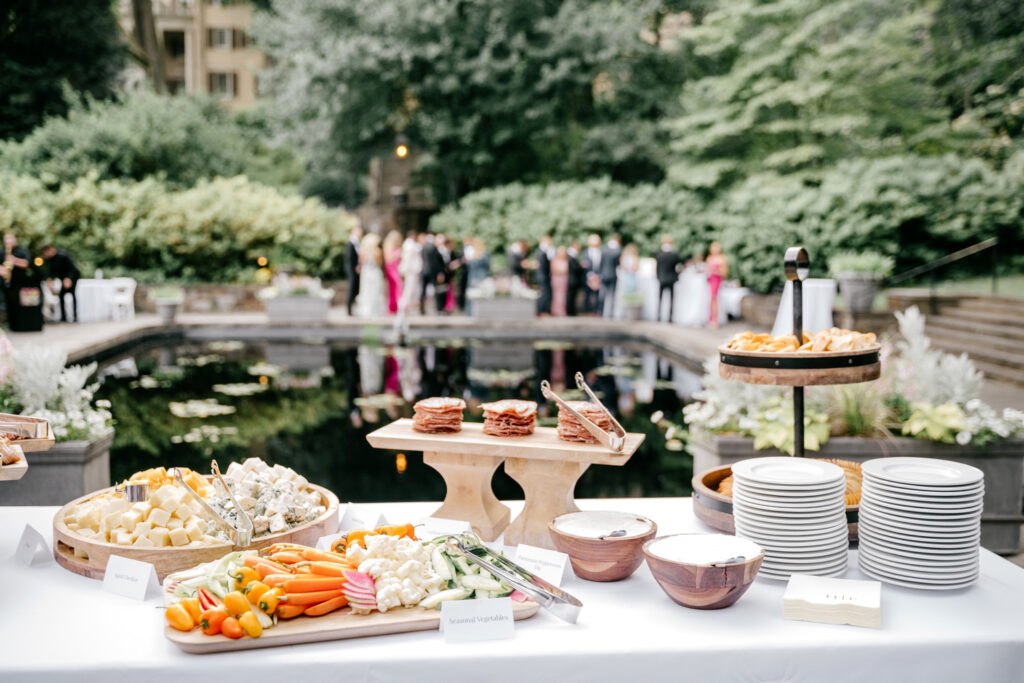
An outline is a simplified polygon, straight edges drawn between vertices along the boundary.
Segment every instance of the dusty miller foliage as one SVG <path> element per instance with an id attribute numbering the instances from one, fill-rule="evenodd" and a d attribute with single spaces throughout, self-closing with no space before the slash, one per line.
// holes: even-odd
<path id="1" fill-rule="evenodd" d="M 910 401 L 926 402 L 933 405 L 952 404 L 962 405 L 979 396 L 983 376 L 965 353 L 958 356 L 933 349 L 925 331 L 925 317 L 916 306 L 896 313 L 901 339 L 896 345 L 899 352 L 891 361 L 895 366 L 893 386 Z"/>

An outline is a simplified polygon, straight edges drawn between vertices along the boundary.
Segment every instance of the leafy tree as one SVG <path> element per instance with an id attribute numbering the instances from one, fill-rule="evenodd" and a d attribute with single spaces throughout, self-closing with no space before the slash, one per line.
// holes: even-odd
<path id="1" fill-rule="evenodd" d="M 48 116 L 61 115 L 68 109 L 63 88 L 66 83 L 73 91 L 99 98 L 110 96 L 126 54 L 116 19 L 114 4 L 111 0 L 6 0 L 0 10 L 0 139 L 24 136 Z"/>
<path id="2" fill-rule="evenodd" d="M 72 104 L 66 118 L 52 117 L 21 141 L 0 142 L 0 165 L 15 172 L 37 176 L 49 183 L 72 182 L 91 173 L 102 179 L 127 179 L 139 181 L 157 176 L 173 187 L 188 187 L 205 178 L 246 173 L 256 180 L 281 185 L 294 184 L 302 171 L 287 149 L 270 149 L 260 141 L 266 130 L 258 112 L 249 113 L 239 120 L 211 99 L 185 96 L 175 97 L 139 92 L 127 96 L 121 101 L 89 101 Z"/>
<path id="3" fill-rule="evenodd" d="M 471 190 L 500 183 L 584 176 L 596 171 L 629 180 L 661 178 L 663 133 L 646 124 L 665 114 L 674 99 L 671 95 L 685 76 L 684 53 L 657 44 L 667 5 L 651 0 L 518 0 L 512 3 L 489 0 L 423 0 L 412 10 L 403 0 L 316 0 L 301 2 L 279 0 L 253 27 L 261 46 L 274 60 L 267 80 L 284 128 L 315 169 L 344 168 L 352 186 L 371 156 L 390 152 L 399 133 L 426 153 L 420 171 L 432 182 L 442 200 L 454 199 Z"/>

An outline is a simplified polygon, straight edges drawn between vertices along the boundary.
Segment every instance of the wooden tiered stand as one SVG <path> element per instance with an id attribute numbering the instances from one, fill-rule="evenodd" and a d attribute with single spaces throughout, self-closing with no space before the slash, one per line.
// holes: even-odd
<path id="1" fill-rule="evenodd" d="M 804 386 L 858 383 L 877 379 L 880 375 L 879 347 L 847 352 L 799 352 L 777 353 L 734 351 L 723 346 L 719 348 L 719 373 L 722 378 L 754 384 L 785 386 L 793 386 L 794 416 L 794 456 L 804 457 Z M 793 287 L 793 335 L 802 341 L 802 281 L 809 275 L 809 258 L 803 247 L 792 247 L 786 250 L 784 262 L 786 274 Z"/>
<path id="2" fill-rule="evenodd" d="M 643 434 L 627 434 L 622 452 L 614 452 L 598 445 L 558 440 L 556 429 L 538 427 L 532 435 L 517 437 L 496 437 L 483 434 L 481 423 L 463 423 L 461 432 L 430 434 L 414 431 L 411 419 L 400 419 L 367 435 L 371 446 L 382 449 L 424 451 L 424 462 L 442 474 L 447 488 L 445 501 L 431 516 L 468 521 L 483 540 L 493 541 L 504 531 L 505 545 L 527 544 L 554 549 L 547 526 L 551 519 L 561 514 L 579 510 L 574 501 L 574 489 L 577 481 L 591 464 L 621 466 L 627 462 L 645 438 Z M 509 524 L 510 510 L 496 498 L 491 486 L 492 475 L 503 461 L 506 473 L 523 487 L 525 500 L 522 512 Z"/>
<path id="3" fill-rule="evenodd" d="M 33 431 L 43 435 L 33 438 L 23 438 L 11 443 L 22 452 L 19 460 L 11 465 L 0 466 L 0 481 L 9 481 L 18 480 L 26 475 L 29 465 L 23 453 L 48 451 L 56 441 L 48 422 L 43 419 L 0 413 L 0 422 L 9 423 L 18 423 L 30 425 Z"/>

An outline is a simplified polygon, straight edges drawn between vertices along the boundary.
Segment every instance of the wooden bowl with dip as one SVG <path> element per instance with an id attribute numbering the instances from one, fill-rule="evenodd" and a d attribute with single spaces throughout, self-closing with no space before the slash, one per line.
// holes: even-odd
<path id="1" fill-rule="evenodd" d="M 642 549 L 654 578 L 669 597 L 679 605 L 696 609 L 719 609 L 732 605 L 747 591 L 757 574 L 765 555 L 764 549 L 750 540 L 722 534 L 677 534 L 647 541 Z"/>
<path id="2" fill-rule="evenodd" d="M 603 582 L 623 580 L 633 574 L 643 561 L 642 546 L 657 534 L 657 526 L 651 519 L 630 513 L 607 511 L 577 511 L 555 517 L 549 524 L 549 530 L 556 549 L 568 555 L 575 574 L 585 580 Z"/>

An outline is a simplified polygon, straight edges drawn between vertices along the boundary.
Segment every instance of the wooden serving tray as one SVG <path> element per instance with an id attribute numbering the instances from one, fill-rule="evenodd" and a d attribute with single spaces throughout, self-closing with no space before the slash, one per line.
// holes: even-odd
<path id="1" fill-rule="evenodd" d="M 865 349 L 847 352 L 797 352 L 775 353 L 733 350 L 723 346 L 719 347 L 719 373 L 722 378 L 754 384 L 781 386 L 807 386 L 857 383 L 879 379 L 881 366 L 878 359 L 879 345 Z M 747 362 L 763 365 L 758 367 L 745 366 Z"/>
<path id="2" fill-rule="evenodd" d="M 437 630 L 441 620 L 441 610 L 427 610 L 413 607 L 393 609 L 383 613 L 375 612 L 368 615 L 354 615 L 349 607 L 321 617 L 298 617 L 280 622 L 272 628 L 264 631 L 258 638 L 243 637 L 234 641 L 222 635 L 208 636 L 197 629 L 187 632 L 178 631 L 165 624 L 164 633 L 167 639 L 186 652 L 194 654 L 205 654 L 263 648 L 419 631 Z M 540 610 L 540 605 L 532 600 L 521 603 L 513 603 L 513 616 L 516 621 L 534 616 Z"/>
<path id="3" fill-rule="evenodd" d="M 20 459 L 15 463 L 8 465 L 0 466 L 0 481 L 12 481 L 21 479 L 28 472 L 28 464 L 23 451 L 19 444 L 11 444 L 20 451 Z"/>
<path id="4" fill-rule="evenodd" d="M 117 555 L 153 564 L 161 582 L 168 574 L 221 558 L 236 548 L 230 543 L 191 547 L 146 547 L 124 546 L 81 537 L 66 526 L 63 520 L 71 508 L 98 495 L 111 492 L 113 487 L 92 493 L 70 502 L 57 512 L 53 521 L 53 551 L 56 562 L 73 573 L 96 579 L 102 579 L 109 556 Z M 310 484 L 310 488 L 320 493 L 321 499 L 327 510 L 318 518 L 283 532 L 255 539 L 246 549 L 260 549 L 278 542 L 288 542 L 313 546 L 321 536 L 337 533 L 339 525 L 339 500 L 333 493 L 322 487 Z M 74 556 L 76 548 L 88 554 L 86 559 Z"/>
<path id="5" fill-rule="evenodd" d="M 55 442 L 55 438 L 52 429 L 47 420 L 41 418 L 37 418 L 10 414 L 0 413 L 0 422 L 11 423 L 22 423 L 32 425 L 37 425 L 41 424 L 45 425 L 46 435 L 35 438 L 25 438 L 12 442 L 21 447 L 24 452 L 37 452 L 50 450 Z"/>

